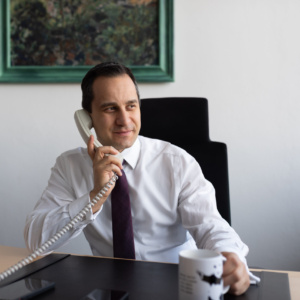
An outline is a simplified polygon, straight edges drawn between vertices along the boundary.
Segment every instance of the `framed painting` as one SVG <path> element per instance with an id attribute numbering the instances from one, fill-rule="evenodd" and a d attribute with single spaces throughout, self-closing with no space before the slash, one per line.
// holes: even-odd
<path id="1" fill-rule="evenodd" d="M 173 81 L 173 0 L 25 0 L 0 0 L 0 83 L 53 83 L 80 82 L 86 73 L 92 66 L 105 61 L 117 61 L 130 67 L 135 75 L 138 82 L 164 82 Z"/>

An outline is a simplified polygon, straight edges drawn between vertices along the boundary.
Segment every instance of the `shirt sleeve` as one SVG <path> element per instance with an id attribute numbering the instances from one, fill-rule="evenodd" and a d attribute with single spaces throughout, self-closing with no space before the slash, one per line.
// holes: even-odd
<path id="1" fill-rule="evenodd" d="M 86 192 L 79 196 L 75 192 L 67 172 L 66 163 L 61 155 L 57 160 L 55 165 L 52 170 L 48 185 L 34 209 L 27 217 L 25 225 L 24 234 L 25 241 L 28 249 L 34 251 L 47 241 L 69 222 L 89 203 L 90 203 L 89 192 Z M 47 253 L 67 243 L 70 239 L 75 237 L 91 222 L 96 218 L 99 212 L 93 215 L 91 208 L 79 223 L 77 223 L 54 244 L 47 250 Z"/>
<path id="2" fill-rule="evenodd" d="M 214 188 L 210 182 L 206 180 L 199 165 L 196 160 L 192 157 L 187 156 L 180 160 L 181 171 L 181 192 L 179 196 L 179 204 L 178 208 L 182 221 L 183 226 L 188 230 L 193 237 L 198 248 L 209 249 L 220 252 L 235 252 L 244 262 L 249 250 L 247 246 L 243 243 L 238 235 L 234 230 L 221 216 L 217 209 L 215 194 Z"/>
<path id="3" fill-rule="evenodd" d="M 239 236 L 226 220 L 222 218 L 217 208 L 214 188 L 210 182 L 206 180 L 199 165 L 193 157 L 186 157 L 177 164 L 181 166 L 181 185 L 182 187 L 179 199 L 179 211 L 182 221 L 183 226 L 188 230 L 194 239 L 198 248 L 208 249 L 220 252 L 232 252 L 236 253 L 245 265 L 249 275 L 251 284 L 256 284 L 260 282 L 260 279 L 252 274 L 249 270 L 246 259 L 249 249 L 247 245 L 243 243 Z"/>

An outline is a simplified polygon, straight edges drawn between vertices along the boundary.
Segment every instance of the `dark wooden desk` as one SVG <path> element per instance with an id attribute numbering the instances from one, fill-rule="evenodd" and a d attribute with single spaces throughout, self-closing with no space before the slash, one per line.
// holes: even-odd
<path id="1" fill-rule="evenodd" d="M 51 265 L 36 272 L 31 275 L 32 278 L 40 278 L 56 282 L 56 289 L 35 298 L 45 300 L 50 299 L 62 300 L 73 299 L 80 299 L 91 291 L 96 288 L 125 290 L 129 292 L 130 296 L 129 300 L 144 300 L 153 299 L 157 300 L 178 299 L 178 265 L 161 263 L 103 258 L 88 256 L 80 256 L 70 255 Z M 0 246 L 0 271 L 2 271 L 12 264 L 23 258 L 28 254 L 26 250 L 10 247 Z M 300 272 L 287 272 L 291 289 L 291 300 L 299 299 Z M 252 286 L 244 296 L 236 297 L 226 294 L 224 298 L 226 300 L 236 299 L 241 300 L 247 299 L 248 300 L 255 299 L 260 292 L 259 287 Z M 28 266 L 41 264 L 43 260 L 47 260 L 50 256 L 35 262 Z M 14 257 L 13 253 L 16 253 L 15 258 Z M 274 275 L 274 272 L 269 273 Z"/>

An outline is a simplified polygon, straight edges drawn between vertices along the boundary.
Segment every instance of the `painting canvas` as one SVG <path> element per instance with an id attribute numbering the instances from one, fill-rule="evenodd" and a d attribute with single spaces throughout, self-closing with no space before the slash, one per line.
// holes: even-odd
<path id="1" fill-rule="evenodd" d="M 3 18 L 1 33 L 1 65 L 0 82 L 79 82 L 89 68 L 101 62 L 108 61 L 117 61 L 131 67 L 138 81 L 173 81 L 173 62 L 172 1 L 159 0 L 21 0 L 4 0 L 1 5 L 1 14 Z"/>

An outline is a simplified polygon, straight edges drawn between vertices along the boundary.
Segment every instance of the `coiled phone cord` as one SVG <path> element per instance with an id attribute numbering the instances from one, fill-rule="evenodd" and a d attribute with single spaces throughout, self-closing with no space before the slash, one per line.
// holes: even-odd
<path id="1" fill-rule="evenodd" d="M 43 253 L 52 245 L 57 241 L 68 231 L 75 226 L 75 224 L 82 220 L 83 218 L 90 210 L 106 193 L 110 187 L 119 178 L 115 173 L 111 178 L 94 198 L 91 202 L 86 205 L 75 217 L 60 230 L 55 234 L 47 241 L 31 254 L 11 267 L 0 274 L 0 282 L 20 269 L 26 266 Z"/>

